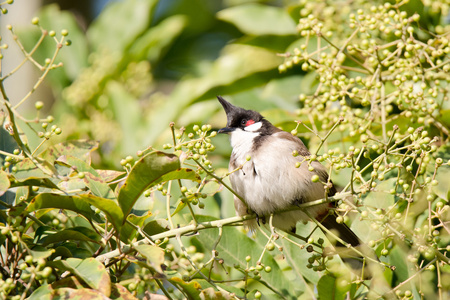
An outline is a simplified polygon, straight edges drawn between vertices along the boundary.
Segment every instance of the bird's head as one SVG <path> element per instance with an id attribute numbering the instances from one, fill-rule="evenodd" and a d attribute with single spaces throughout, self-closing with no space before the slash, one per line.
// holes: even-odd
<path id="1" fill-rule="evenodd" d="M 251 110 L 247 110 L 233 105 L 220 96 L 216 96 L 223 107 L 226 113 L 227 119 L 227 125 L 223 128 L 218 131 L 220 133 L 224 133 L 231 134 L 237 131 L 242 132 L 246 132 L 260 134 L 264 133 L 268 128 L 266 128 L 272 125 L 266 120 L 265 120 L 261 114 L 255 111 Z"/>

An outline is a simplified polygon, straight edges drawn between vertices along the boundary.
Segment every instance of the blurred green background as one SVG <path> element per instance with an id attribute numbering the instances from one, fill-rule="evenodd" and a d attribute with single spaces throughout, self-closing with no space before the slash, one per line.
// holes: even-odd
<path id="1" fill-rule="evenodd" d="M 345 36 L 347 16 L 358 5 L 340 1 L 318 1 L 308 6 L 308 1 L 286 0 L 282 1 L 210 0 L 129 0 L 125 1 L 63 1 L 59 4 L 45 1 L 39 12 L 40 26 L 58 33 L 67 28 L 72 45 L 63 49 L 57 59 L 65 65 L 49 73 L 47 89 L 52 96 L 37 94 L 35 98 L 48 103 L 43 111 L 55 116 L 55 123 L 64 130 L 58 141 L 84 138 L 100 141 L 100 150 L 94 164 L 103 168 L 119 167 L 120 159 L 150 145 L 159 147 L 170 141 L 169 123 L 174 121 L 176 127 L 186 127 L 189 131 L 193 124 L 209 123 L 216 129 L 225 125 L 225 116 L 215 98 L 219 94 L 237 105 L 260 111 L 271 121 L 287 130 L 294 129 L 294 119 L 307 120 L 306 116 L 299 116 L 294 113 L 300 105 L 298 98 L 299 93 L 311 94 L 318 85 L 316 74 L 303 72 L 301 66 L 296 65 L 281 74 L 277 68 L 285 59 L 279 54 L 291 51 L 305 40 L 296 29 L 299 17 L 311 13 L 335 18 L 326 24 Z M 425 13 L 423 26 L 434 30 L 442 20 L 444 11 L 425 11 L 422 1 L 412 1 L 401 8 L 412 13 L 416 11 Z M 41 33 L 30 25 L 17 30 L 26 49 L 32 49 Z M 54 52 L 54 41 L 46 40 L 33 57 L 41 63 Z M 216 139 L 218 155 L 227 155 L 231 150 L 224 135 Z M 357 1 L 364 7 L 381 4 L 385 1 Z M 31 138 L 30 143 L 39 143 L 39 138 Z M 334 35 L 335 40 L 340 42 L 341 35 Z M 221 167 L 227 164 L 220 161 Z"/>
<path id="2" fill-rule="evenodd" d="M 103 167 L 118 167 L 121 158 L 151 145 L 158 147 L 170 141 L 169 123 L 174 121 L 176 126 L 191 129 L 193 124 L 211 123 L 214 129 L 225 125 L 225 116 L 215 97 L 220 94 L 237 105 L 261 111 L 277 125 L 294 120 L 299 93 L 304 90 L 300 67 L 280 75 L 278 67 L 284 59 L 276 54 L 283 52 L 298 39 L 296 24 L 301 4 L 296 1 L 216 1 L 200 0 L 170 1 L 130 0 L 109 2 L 92 22 L 92 8 L 87 12 L 82 9 L 64 11 L 55 3 L 45 4 L 39 12 L 40 24 L 43 28 L 55 30 L 58 36 L 62 29 L 68 29 L 71 47 L 64 47 L 58 57 L 65 66 L 49 73 L 47 80 L 52 96 L 38 99 L 46 99 L 46 105 L 43 111 L 54 115 L 56 124 L 64 130 L 59 140 L 86 138 L 101 141 L 98 159 L 94 159 L 94 163 Z M 27 50 L 32 48 L 41 33 L 30 24 L 17 31 Z M 45 41 L 34 56 L 37 61 L 42 62 L 54 52 L 53 41 Z M 227 137 L 218 137 L 217 155 L 230 153 Z M 69 8 L 64 0 L 61 7 Z M 31 144 L 40 142 L 37 138 Z M 290 127 L 296 126 L 291 122 Z"/>

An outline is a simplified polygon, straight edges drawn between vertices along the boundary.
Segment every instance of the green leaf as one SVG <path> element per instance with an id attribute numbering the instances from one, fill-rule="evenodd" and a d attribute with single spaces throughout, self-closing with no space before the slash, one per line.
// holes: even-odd
<path id="1" fill-rule="evenodd" d="M 332 299 L 337 300 L 342 299 L 346 299 L 346 295 L 347 291 L 349 291 L 351 286 L 350 284 L 344 285 L 346 286 L 340 287 L 338 286 L 336 278 L 329 275 L 323 275 L 320 279 L 317 285 L 318 294 L 320 299 Z"/>
<path id="2" fill-rule="evenodd" d="M 228 292 L 228 297 L 230 293 L 234 293 L 238 298 L 245 298 L 245 296 L 244 291 L 240 289 L 238 285 L 234 286 L 226 283 L 220 283 L 216 282 L 216 285 Z M 208 290 L 211 286 L 211 285 L 208 281 L 204 279 L 197 278 L 194 280 L 202 286 L 202 294 L 204 294 L 203 291 Z M 248 299 L 252 299 L 249 297 L 253 296 L 251 294 L 247 294 Z M 267 298 L 270 299 L 275 299 L 280 298 L 278 297 L 280 296 L 272 298 Z M 264 292 L 264 296 L 267 296 L 266 292 L 265 294 Z M 228 298 L 223 298 L 225 299 L 227 299 Z M 223 299 L 222 298 L 218 298 L 221 299 Z M 220 295 L 221 296 L 224 294 Z"/>
<path id="3" fill-rule="evenodd" d="M 113 283 L 110 297 L 111 299 L 120 300 L 138 300 L 138 298 L 134 297 L 125 287 L 119 284 L 114 284 Z M 152 297 L 150 294 L 150 298 Z"/>
<path id="4" fill-rule="evenodd" d="M 64 259 L 69 258 L 73 256 L 72 253 L 67 247 L 63 246 L 59 246 L 51 250 L 54 250 L 50 258 L 51 260 L 55 260 L 53 259 L 60 257 L 60 259 Z"/>
<path id="5" fill-rule="evenodd" d="M 17 171 L 13 173 L 14 176 L 18 181 L 22 182 L 29 179 L 36 179 L 49 178 L 51 173 L 54 172 L 48 169 L 48 167 L 44 167 L 41 163 L 40 166 L 49 173 L 46 173 L 41 169 L 37 166 L 35 162 L 28 158 L 26 158 L 16 164 Z"/>
<path id="6" fill-rule="evenodd" d="M 1 196 L 9 189 L 10 185 L 10 181 L 8 176 L 6 172 L 2 170 L 0 170 L 0 196 Z"/>
<path id="7" fill-rule="evenodd" d="M 26 212 L 33 212 L 42 209 L 52 208 L 57 209 L 67 209 L 79 213 L 89 220 L 93 219 L 95 215 L 90 206 L 95 206 L 104 212 L 108 219 L 116 229 L 120 229 L 123 219 L 123 214 L 120 208 L 115 201 L 98 197 L 91 195 L 85 194 L 74 196 L 65 196 L 46 193 L 42 193 L 35 197 L 26 208 Z"/>
<path id="8" fill-rule="evenodd" d="M 261 73 L 272 70 L 278 74 L 277 66 L 283 62 L 282 58 L 277 57 L 275 53 L 263 48 L 239 44 L 226 45 L 221 56 L 216 60 L 210 70 L 200 78 L 190 79 L 183 80 L 174 90 L 168 99 L 161 105 L 152 110 L 149 116 L 149 122 L 147 126 L 144 144 L 154 144 L 159 135 L 167 124 L 181 116 L 187 107 L 199 99 L 209 99 L 220 93 L 224 93 L 224 87 L 228 87 L 233 92 L 239 91 L 263 84 L 266 82 Z"/>
<path id="9" fill-rule="evenodd" d="M 201 291 L 201 296 L 199 297 L 203 300 L 230 300 L 234 298 L 235 297 L 230 296 L 230 293 L 225 291 L 216 291 L 212 286 Z"/>
<path id="10" fill-rule="evenodd" d="M 90 166 L 91 165 L 85 162 L 85 161 L 71 155 L 63 155 L 59 157 L 55 163 L 62 163 L 67 165 L 71 167 L 78 172 L 88 172 L 95 176 L 99 176 L 95 169 Z"/>
<path id="11" fill-rule="evenodd" d="M 142 36 L 137 39 L 131 46 L 128 52 L 131 57 L 138 61 L 146 59 L 153 62 L 159 59 L 162 54 L 163 50 L 173 43 L 174 39 L 180 34 L 186 25 L 186 17 L 180 15 L 176 15 L 163 20 L 157 25 L 151 28 Z"/>
<path id="12" fill-rule="evenodd" d="M 149 263 L 157 272 L 162 273 L 163 273 L 161 266 L 164 262 L 164 250 L 161 248 L 157 246 L 142 244 L 143 245 L 134 246 L 135 249 L 146 258 Z"/>
<path id="13" fill-rule="evenodd" d="M 205 185 L 202 187 L 201 192 L 206 194 L 210 196 L 212 196 L 214 195 L 223 189 L 223 185 L 219 184 L 217 181 L 213 180 L 208 180 Z"/>
<path id="14" fill-rule="evenodd" d="M 250 255 L 252 259 L 249 263 L 255 266 L 257 261 L 264 249 L 266 240 L 262 238 L 255 241 L 251 239 L 243 232 L 231 227 L 223 227 L 219 244 L 215 248 L 220 254 L 227 266 L 233 266 L 236 264 L 245 267 L 247 265 L 246 256 Z M 279 265 L 269 253 L 265 254 L 262 260 L 262 265 L 271 266 L 271 273 L 261 272 L 262 281 L 269 287 L 280 294 L 292 297 L 298 296 L 301 289 L 298 282 L 293 283 L 287 276 L 288 274 L 282 271 Z M 205 253 L 211 251 L 213 246 L 218 241 L 219 233 L 219 229 L 215 228 L 199 232 L 197 238 L 205 249 Z M 197 220 L 200 222 L 210 221 L 215 218 L 197 215 Z"/>
<path id="15" fill-rule="evenodd" d="M 146 220 L 152 216 L 151 212 L 147 212 L 145 215 L 141 216 L 137 216 L 133 214 L 129 214 L 127 218 L 127 220 L 120 229 L 120 239 L 125 242 L 127 242 L 133 240 L 136 236 L 137 231 L 135 227 L 136 226 L 141 227 L 145 224 Z M 131 223 L 135 225 L 135 226 L 133 226 L 128 223 Z"/>
<path id="16" fill-rule="evenodd" d="M 110 182 L 127 173 L 125 172 L 124 172 L 113 170 L 102 170 L 96 169 L 96 171 L 99 175 L 100 178 L 105 182 Z"/>
<path id="17" fill-rule="evenodd" d="M 42 193 L 33 198 L 25 210 L 28 212 L 34 212 L 41 209 L 55 208 L 56 209 L 65 209 L 73 211 L 78 213 L 82 215 L 90 221 L 93 217 L 94 213 L 91 208 L 89 203 L 83 199 L 88 195 L 77 196 L 65 196 L 47 193 Z"/>
<path id="18" fill-rule="evenodd" d="M 103 198 L 112 200 L 116 200 L 115 194 L 109 186 L 109 185 L 104 182 L 99 178 L 90 173 L 86 173 L 84 179 L 85 182 L 90 191 L 96 196 Z"/>
<path id="19" fill-rule="evenodd" d="M 40 246 L 37 246 L 32 249 L 29 250 L 33 258 L 33 261 L 37 262 L 40 259 L 44 259 L 51 256 L 53 252 L 53 250 L 52 249 L 48 249 Z"/>
<path id="20" fill-rule="evenodd" d="M 100 243 L 101 238 L 96 232 L 86 227 L 78 226 L 56 232 L 55 234 L 49 235 L 43 240 L 43 246 L 68 240 L 73 241 L 77 240 L 78 241 L 83 241 L 96 243 Z"/>
<path id="21" fill-rule="evenodd" d="M 153 220 L 146 224 L 144 228 L 143 229 L 144 232 L 151 236 L 157 234 L 167 231 L 170 229 L 170 226 L 167 220 L 165 219 L 159 219 L 157 220 Z"/>
<path id="22" fill-rule="evenodd" d="M 283 248 L 283 252 L 286 258 L 287 262 L 291 267 L 293 271 L 296 276 L 296 281 L 298 285 L 303 287 L 304 290 L 306 281 L 317 285 L 320 275 L 317 271 L 305 267 L 308 263 L 308 259 L 311 255 L 305 249 L 301 249 L 296 245 L 283 239 L 281 241 Z M 310 232 L 314 228 L 308 229 L 309 230 L 304 232 Z M 310 226 L 308 223 L 306 226 Z"/>
<path id="23" fill-rule="evenodd" d="M 60 259 L 73 257 L 81 259 L 84 259 L 92 257 L 93 252 L 84 248 L 79 247 L 78 243 L 74 242 L 67 242 L 63 243 L 61 247 L 64 247 L 61 249 L 59 254 L 62 256 Z"/>
<path id="24" fill-rule="evenodd" d="M 406 259 L 408 255 L 405 251 L 403 251 L 400 247 L 396 245 L 390 252 L 389 257 L 389 263 L 397 268 L 394 270 L 395 278 L 394 276 L 395 280 L 394 286 L 395 286 L 408 279 L 413 274 L 409 274 L 409 270 L 408 263 Z"/>
<path id="25" fill-rule="evenodd" d="M 175 155 L 156 151 L 148 154 L 141 158 L 133 167 L 127 179 L 119 192 L 118 198 L 119 204 L 125 217 L 130 213 L 135 203 L 141 194 L 147 189 L 155 185 L 169 180 L 180 179 L 199 180 L 198 175 L 193 171 L 189 169 L 180 169 L 180 163 L 178 157 Z"/>
<path id="26" fill-rule="evenodd" d="M 395 200 L 394 195 L 390 194 L 389 190 L 395 187 L 396 178 L 391 178 L 381 182 L 377 185 L 376 190 L 372 191 L 368 194 L 364 200 L 364 204 L 369 207 L 376 208 L 387 209 L 394 204 Z"/>
<path id="27" fill-rule="evenodd" d="M 28 299 L 35 300 L 43 300 L 50 299 L 48 300 L 59 299 L 79 299 L 100 300 L 106 300 L 111 299 L 104 295 L 100 292 L 95 290 L 84 288 L 80 289 L 66 288 L 51 289 L 48 285 L 44 285 L 46 286 L 41 287 L 32 294 Z"/>
<path id="28" fill-rule="evenodd" d="M 42 187 L 44 188 L 57 189 L 59 190 L 60 188 L 48 178 L 43 178 L 39 179 L 28 179 L 21 181 L 16 181 L 11 183 L 11 187 L 16 187 L 33 186 Z"/>
<path id="29" fill-rule="evenodd" d="M 32 293 L 28 299 L 29 300 L 52 300 L 54 299 L 53 294 L 54 290 L 51 287 L 51 285 L 45 284 L 43 284 Z"/>
<path id="30" fill-rule="evenodd" d="M 65 155 L 69 155 L 77 158 L 89 164 L 91 163 L 91 159 L 90 155 L 92 151 L 96 150 L 98 147 L 98 142 L 94 141 L 84 140 L 75 140 L 73 141 L 67 141 L 50 147 L 40 154 L 39 156 L 50 163 L 54 163 L 60 157 Z"/>
<path id="31" fill-rule="evenodd" d="M 51 284 L 51 287 L 54 289 L 65 288 L 69 288 L 82 289 L 88 287 L 87 285 L 82 282 L 79 281 L 76 276 L 69 276 L 71 277 L 66 277 Z"/>
<path id="32" fill-rule="evenodd" d="M 68 165 L 73 169 L 77 170 L 77 172 L 84 172 L 86 176 L 82 179 L 91 192 L 96 196 L 108 199 L 116 199 L 114 193 L 110 187 L 101 179 L 99 173 L 87 163 L 80 159 L 69 155 L 64 155 L 57 159 L 57 163 L 64 163 Z"/>
<path id="33" fill-rule="evenodd" d="M 181 201 L 182 200 L 179 200 L 175 210 L 172 212 L 171 216 L 173 216 L 177 214 L 188 205 L 186 203 Z"/>
<path id="34" fill-rule="evenodd" d="M 152 19 L 153 12 L 158 1 L 154 0 L 130 0 L 128 1 L 121 1 L 110 3 L 88 29 L 87 35 L 92 46 L 96 51 L 102 48 L 108 49 L 113 52 L 117 52 L 122 53 L 147 29 Z"/>
<path id="35" fill-rule="evenodd" d="M 68 258 L 67 260 L 63 260 L 48 262 L 47 265 L 58 268 L 63 271 L 68 271 L 74 275 L 78 278 L 83 281 L 93 289 L 98 291 L 104 295 L 109 296 L 111 292 L 111 283 L 109 275 L 103 264 L 98 261 L 94 258 L 88 258 L 83 260 L 76 258 Z"/>
<path id="36" fill-rule="evenodd" d="M 293 35 L 297 34 L 296 25 L 294 21 L 285 9 L 259 4 L 254 3 L 248 4 L 240 5 L 225 9 L 217 13 L 217 17 L 222 20 L 233 24 L 244 33 L 250 35 Z"/>
<path id="37" fill-rule="evenodd" d="M 189 299 L 195 300 L 199 300 L 203 299 L 200 296 L 200 291 L 201 285 L 195 281 L 190 281 L 192 282 L 186 283 L 185 281 L 178 277 L 173 277 L 167 280 L 169 281 L 169 282 L 176 286 L 181 290 L 187 295 Z"/>
<path id="38" fill-rule="evenodd" d="M 142 124 L 146 124 L 142 116 L 142 111 L 138 99 L 129 93 L 121 83 L 114 81 L 109 81 L 105 88 L 105 92 L 110 100 L 111 108 L 114 113 L 116 119 L 124 133 L 121 145 L 121 149 L 123 153 L 130 153 L 135 152 L 143 146 L 139 141 L 141 137 L 145 134 Z"/>

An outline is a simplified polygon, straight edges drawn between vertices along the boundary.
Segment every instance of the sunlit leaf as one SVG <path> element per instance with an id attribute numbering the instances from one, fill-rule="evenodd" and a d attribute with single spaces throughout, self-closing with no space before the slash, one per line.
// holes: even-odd
<path id="1" fill-rule="evenodd" d="M 109 275 L 103 264 L 102 264 L 94 258 L 81 259 L 75 258 L 69 258 L 65 260 L 54 261 L 46 263 L 50 266 L 55 267 L 61 270 L 68 271 L 87 284 L 93 289 L 99 291 L 105 296 L 109 296 L 111 291 L 111 283 Z"/>
<path id="2" fill-rule="evenodd" d="M 133 167 L 124 184 L 119 192 L 118 200 L 125 217 L 129 214 L 132 208 L 141 194 L 147 189 L 155 185 L 169 180 L 180 179 L 199 180 L 198 175 L 193 171 L 189 169 L 180 169 L 180 163 L 177 156 L 156 151 L 148 154 L 141 158 Z"/>
<path id="3" fill-rule="evenodd" d="M 188 295 L 189 299 L 197 300 L 201 300 L 200 295 L 201 290 L 200 292 L 201 285 L 195 281 L 192 281 L 188 283 L 178 277 L 173 277 L 169 279 L 168 280 L 168 281 L 182 290 Z"/>
<path id="4" fill-rule="evenodd" d="M 129 214 L 127 218 L 127 220 L 120 229 L 120 239 L 126 242 L 133 240 L 136 236 L 137 235 L 137 231 L 136 226 L 138 227 L 142 228 L 148 218 L 150 218 L 152 214 L 151 212 L 147 212 L 146 214 L 141 216 L 137 216 L 133 214 Z M 133 226 L 128 223 L 131 223 L 135 225 L 135 226 Z"/>
<path id="5" fill-rule="evenodd" d="M 49 178 L 53 172 L 50 167 L 48 163 L 46 162 L 42 164 L 39 162 L 33 162 L 30 158 L 26 158 L 16 164 L 15 166 L 17 170 L 16 172 L 13 172 L 14 178 L 21 182 L 30 179 L 36 179 Z"/>
<path id="6" fill-rule="evenodd" d="M 365 205 L 369 207 L 375 208 L 388 209 L 392 205 L 393 205 L 395 200 L 393 195 L 389 193 L 389 190 L 394 187 L 396 182 L 396 178 L 391 178 L 384 181 L 380 182 L 377 186 L 376 190 L 370 192 L 364 200 Z"/>
<path id="7" fill-rule="evenodd" d="M 91 192 L 96 196 L 112 200 L 115 200 L 116 198 L 113 191 L 112 190 L 109 186 L 109 185 L 102 181 L 100 178 L 96 177 L 90 173 L 86 173 L 84 179 L 84 181 Z"/>
<path id="8" fill-rule="evenodd" d="M 162 273 L 161 265 L 164 263 L 164 250 L 161 248 L 157 246 L 142 244 L 143 245 L 134 246 L 135 249 L 146 258 L 149 263 L 157 272 Z"/>
<path id="9" fill-rule="evenodd" d="M 137 39 L 131 46 L 128 52 L 130 56 L 139 61 L 139 60 L 146 59 L 152 62 L 158 59 L 161 55 L 164 49 L 171 44 L 176 37 L 181 33 L 186 24 L 186 18 L 180 15 L 176 15 L 163 20 L 157 25 L 151 28 L 142 36 Z"/>
<path id="10" fill-rule="evenodd" d="M 100 292 L 95 290 L 85 288 L 83 289 L 63 288 L 53 289 L 47 285 L 44 285 L 37 289 L 28 299 L 33 300 L 38 300 L 69 299 L 79 299 L 102 300 L 108 300 L 111 299 L 104 295 Z"/>
<path id="11" fill-rule="evenodd" d="M 0 170 L 0 196 L 4 194 L 9 188 L 10 186 L 10 181 L 8 176 L 6 172 L 2 170 Z"/>
<path id="12" fill-rule="evenodd" d="M 260 81 L 263 77 L 260 73 L 272 70 L 278 73 L 277 67 L 284 61 L 274 53 L 263 48 L 239 44 L 232 44 L 226 46 L 207 74 L 200 78 L 188 79 L 179 83 L 166 101 L 155 109 L 151 111 L 146 131 L 145 144 L 153 144 L 166 124 L 177 119 L 185 110 L 187 106 L 191 104 L 201 97 L 206 99 L 215 97 L 219 92 L 218 88 L 223 93 L 226 87 L 230 88 L 234 93 L 245 89 L 263 84 L 265 80 Z M 255 74 L 254 78 L 251 76 Z"/>
<path id="13" fill-rule="evenodd" d="M 211 180 L 207 182 L 206 183 L 201 190 L 201 192 L 211 196 L 217 193 L 223 189 L 223 185 L 219 184 L 217 181 Z"/>
<path id="14" fill-rule="evenodd" d="M 110 182 L 127 173 L 119 171 L 113 170 L 102 170 L 96 169 L 96 171 L 99 175 L 100 178 L 105 182 Z"/>
<path id="15" fill-rule="evenodd" d="M 201 291 L 201 296 L 200 296 L 202 300 L 227 300 L 235 298 L 231 296 L 230 293 L 223 291 L 216 291 L 212 286 Z"/>
<path id="16" fill-rule="evenodd" d="M 98 142 L 94 141 L 86 140 L 75 140 L 73 141 L 67 141 L 50 147 L 40 154 L 39 156 L 44 159 L 52 163 L 60 157 L 65 155 L 69 155 L 77 158 L 90 164 L 91 160 L 90 153 L 98 148 Z"/>
<path id="17" fill-rule="evenodd" d="M 87 35 L 92 46 L 96 50 L 104 48 L 114 52 L 122 52 L 130 46 L 133 41 L 147 29 L 152 19 L 152 15 L 158 1 L 154 0 L 130 0 L 125 2 L 114 2 L 109 4 L 102 13 L 92 24 L 87 31 Z"/>
<path id="18" fill-rule="evenodd" d="M 32 255 L 33 259 L 33 261 L 37 261 L 40 259 L 44 259 L 48 257 L 53 253 L 52 249 L 48 249 L 44 247 L 38 246 L 37 246 L 32 249 L 30 249 L 30 254 Z"/>
<path id="19" fill-rule="evenodd" d="M 217 13 L 217 17 L 222 20 L 229 22 L 233 24 L 244 33 L 250 35 L 266 35 L 270 34 L 275 35 L 292 35 L 297 34 L 296 25 L 294 21 L 290 16 L 287 11 L 281 8 L 254 3 L 242 5 L 227 8 Z"/>
<path id="20" fill-rule="evenodd" d="M 134 297 L 125 287 L 117 283 L 112 285 L 111 293 L 110 297 L 111 299 L 120 300 L 138 300 L 138 298 Z"/>
<path id="21" fill-rule="evenodd" d="M 115 199 L 114 193 L 107 183 L 103 181 L 100 177 L 99 173 L 86 162 L 78 158 L 74 157 L 70 155 L 64 155 L 58 158 L 57 163 L 63 163 L 68 165 L 72 169 L 79 173 L 83 172 L 84 176 L 83 180 L 85 184 L 94 195 L 100 197 L 108 199 Z"/>
<path id="22" fill-rule="evenodd" d="M 140 149 L 142 145 L 139 141 L 140 137 L 145 133 L 142 125 L 145 124 L 142 114 L 141 108 L 135 96 L 131 95 L 121 83 L 114 81 L 110 81 L 105 88 L 105 92 L 109 97 L 111 104 L 111 108 L 116 117 L 116 120 L 124 133 L 121 145 L 122 151 L 125 153 L 133 153 Z"/>

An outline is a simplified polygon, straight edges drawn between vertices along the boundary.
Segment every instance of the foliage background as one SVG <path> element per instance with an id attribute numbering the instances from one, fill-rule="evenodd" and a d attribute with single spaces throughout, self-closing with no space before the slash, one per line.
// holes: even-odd
<path id="1" fill-rule="evenodd" d="M 29 28 L 10 29 L 23 47 L 25 61 L 35 65 L 51 88 L 55 102 L 38 99 L 35 111 L 21 111 L 21 99 L 9 99 L 3 89 L 2 168 L 0 175 L 2 198 L 2 295 L 10 297 L 42 297 L 52 292 L 73 297 L 90 293 L 98 297 L 122 298 L 160 293 L 173 298 L 223 298 L 246 297 L 323 299 L 376 297 L 409 298 L 447 297 L 449 286 L 448 135 L 450 124 L 448 96 L 448 4 L 444 1 L 298 1 L 172 1 L 128 0 L 110 4 L 84 32 L 72 14 L 52 5 L 45 6 Z M 227 184 L 226 167 L 231 150 L 226 136 L 216 136 L 212 132 L 225 125 L 225 116 L 214 96 L 223 95 L 234 104 L 259 111 L 274 124 L 301 137 L 318 159 L 330 167 L 331 178 L 352 200 L 341 197 L 340 215 L 364 241 L 376 250 L 382 262 L 396 267 L 395 271 L 386 270 L 379 280 L 361 281 L 341 269 L 323 257 L 318 232 L 308 239 L 316 224 L 297 225 L 305 240 L 259 232 L 253 240 L 236 225 L 231 192 L 217 182 Z M 125 246 L 146 236 L 152 240 L 149 245 Z M 118 170 L 129 174 L 126 189 L 117 181 L 125 175 Z M 14 73 L 1 75 L 2 87 Z M 212 228 L 197 233 L 195 224 Z M 7 0 L 1 8 L 15 9 Z M 312 253 L 305 251 L 310 243 L 316 247 Z M 151 151 L 156 148 L 176 156 Z M 322 271 L 325 261 L 329 272 Z"/>

